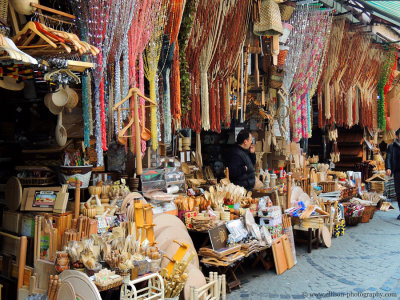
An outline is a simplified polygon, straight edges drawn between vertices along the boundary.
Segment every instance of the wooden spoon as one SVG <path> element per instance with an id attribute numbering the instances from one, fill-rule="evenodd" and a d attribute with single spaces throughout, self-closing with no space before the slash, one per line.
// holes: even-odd
<path id="1" fill-rule="evenodd" d="M 60 114 L 58 116 L 58 120 L 55 132 L 55 136 L 57 144 L 61 147 L 62 147 L 66 144 L 67 140 L 67 132 L 65 128 L 62 124 L 62 112 L 60 112 Z"/>

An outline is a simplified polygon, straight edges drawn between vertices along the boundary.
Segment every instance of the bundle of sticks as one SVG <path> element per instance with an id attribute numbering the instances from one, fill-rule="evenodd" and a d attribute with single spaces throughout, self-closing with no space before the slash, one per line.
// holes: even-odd
<path id="1" fill-rule="evenodd" d="M 289 215 L 284 214 L 283 216 L 282 214 L 282 220 L 283 228 L 287 228 L 292 227 L 291 218 Z"/>
<path id="2" fill-rule="evenodd" d="M 78 219 L 73 219 L 72 222 L 72 228 L 65 231 L 62 238 L 62 247 L 63 247 L 69 244 L 67 243 L 72 240 L 76 241 L 80 241 L 85 238 L 87 238 L 94 234 L 97 234 L 98 229 L 97 226 L 97 220 L 89 218 L 89 217 L 80 215 Z"/>

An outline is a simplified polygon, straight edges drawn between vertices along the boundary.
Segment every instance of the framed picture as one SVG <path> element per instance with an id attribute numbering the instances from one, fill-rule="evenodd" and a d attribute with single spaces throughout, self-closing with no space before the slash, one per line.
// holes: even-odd
<path id="1" fill-rule="evenodd" d="M 224 224 L 209 230 L 209 235 L 211 243 L 213 250 L 219 250 L 223 248 L 226 248 L 228 239 L 228 232 L 226 227 L 225 224 Z"/>
<path id="2" fill-rule="evenodd" d="M 23 192 L 23 197 L 21 206 L 21 210 L 30 211 L 48 211 L 52 212 L 56 201 L 57 194 L 61 189 L 61 187 L 32 187 L 30 188 L 25 188 Z"/>

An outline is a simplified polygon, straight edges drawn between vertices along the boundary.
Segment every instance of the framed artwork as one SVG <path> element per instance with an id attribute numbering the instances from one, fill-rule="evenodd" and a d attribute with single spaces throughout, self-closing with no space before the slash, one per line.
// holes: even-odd
<path id="1" fill-rule="evenodd" d="M 223 248 L 226 248 L 228 239 L 228 231 L 225 225 L 226 224 L 224 224 L 209 230 L 209 235 L 211 243 L 213 250 L 219 250 Z"/>

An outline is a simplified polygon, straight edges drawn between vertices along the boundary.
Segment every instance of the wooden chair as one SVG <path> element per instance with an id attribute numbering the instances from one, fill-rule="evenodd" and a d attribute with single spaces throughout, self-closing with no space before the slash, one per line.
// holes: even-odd
<path id="1" fill-rule="evenodd" d="M 226 279 L 225 275 L 220 275 L 216 272 L 210 272 L 207 284 L 199 288 L 191 287 L 191 291 L 190 300 L 226 300 Z"/>

